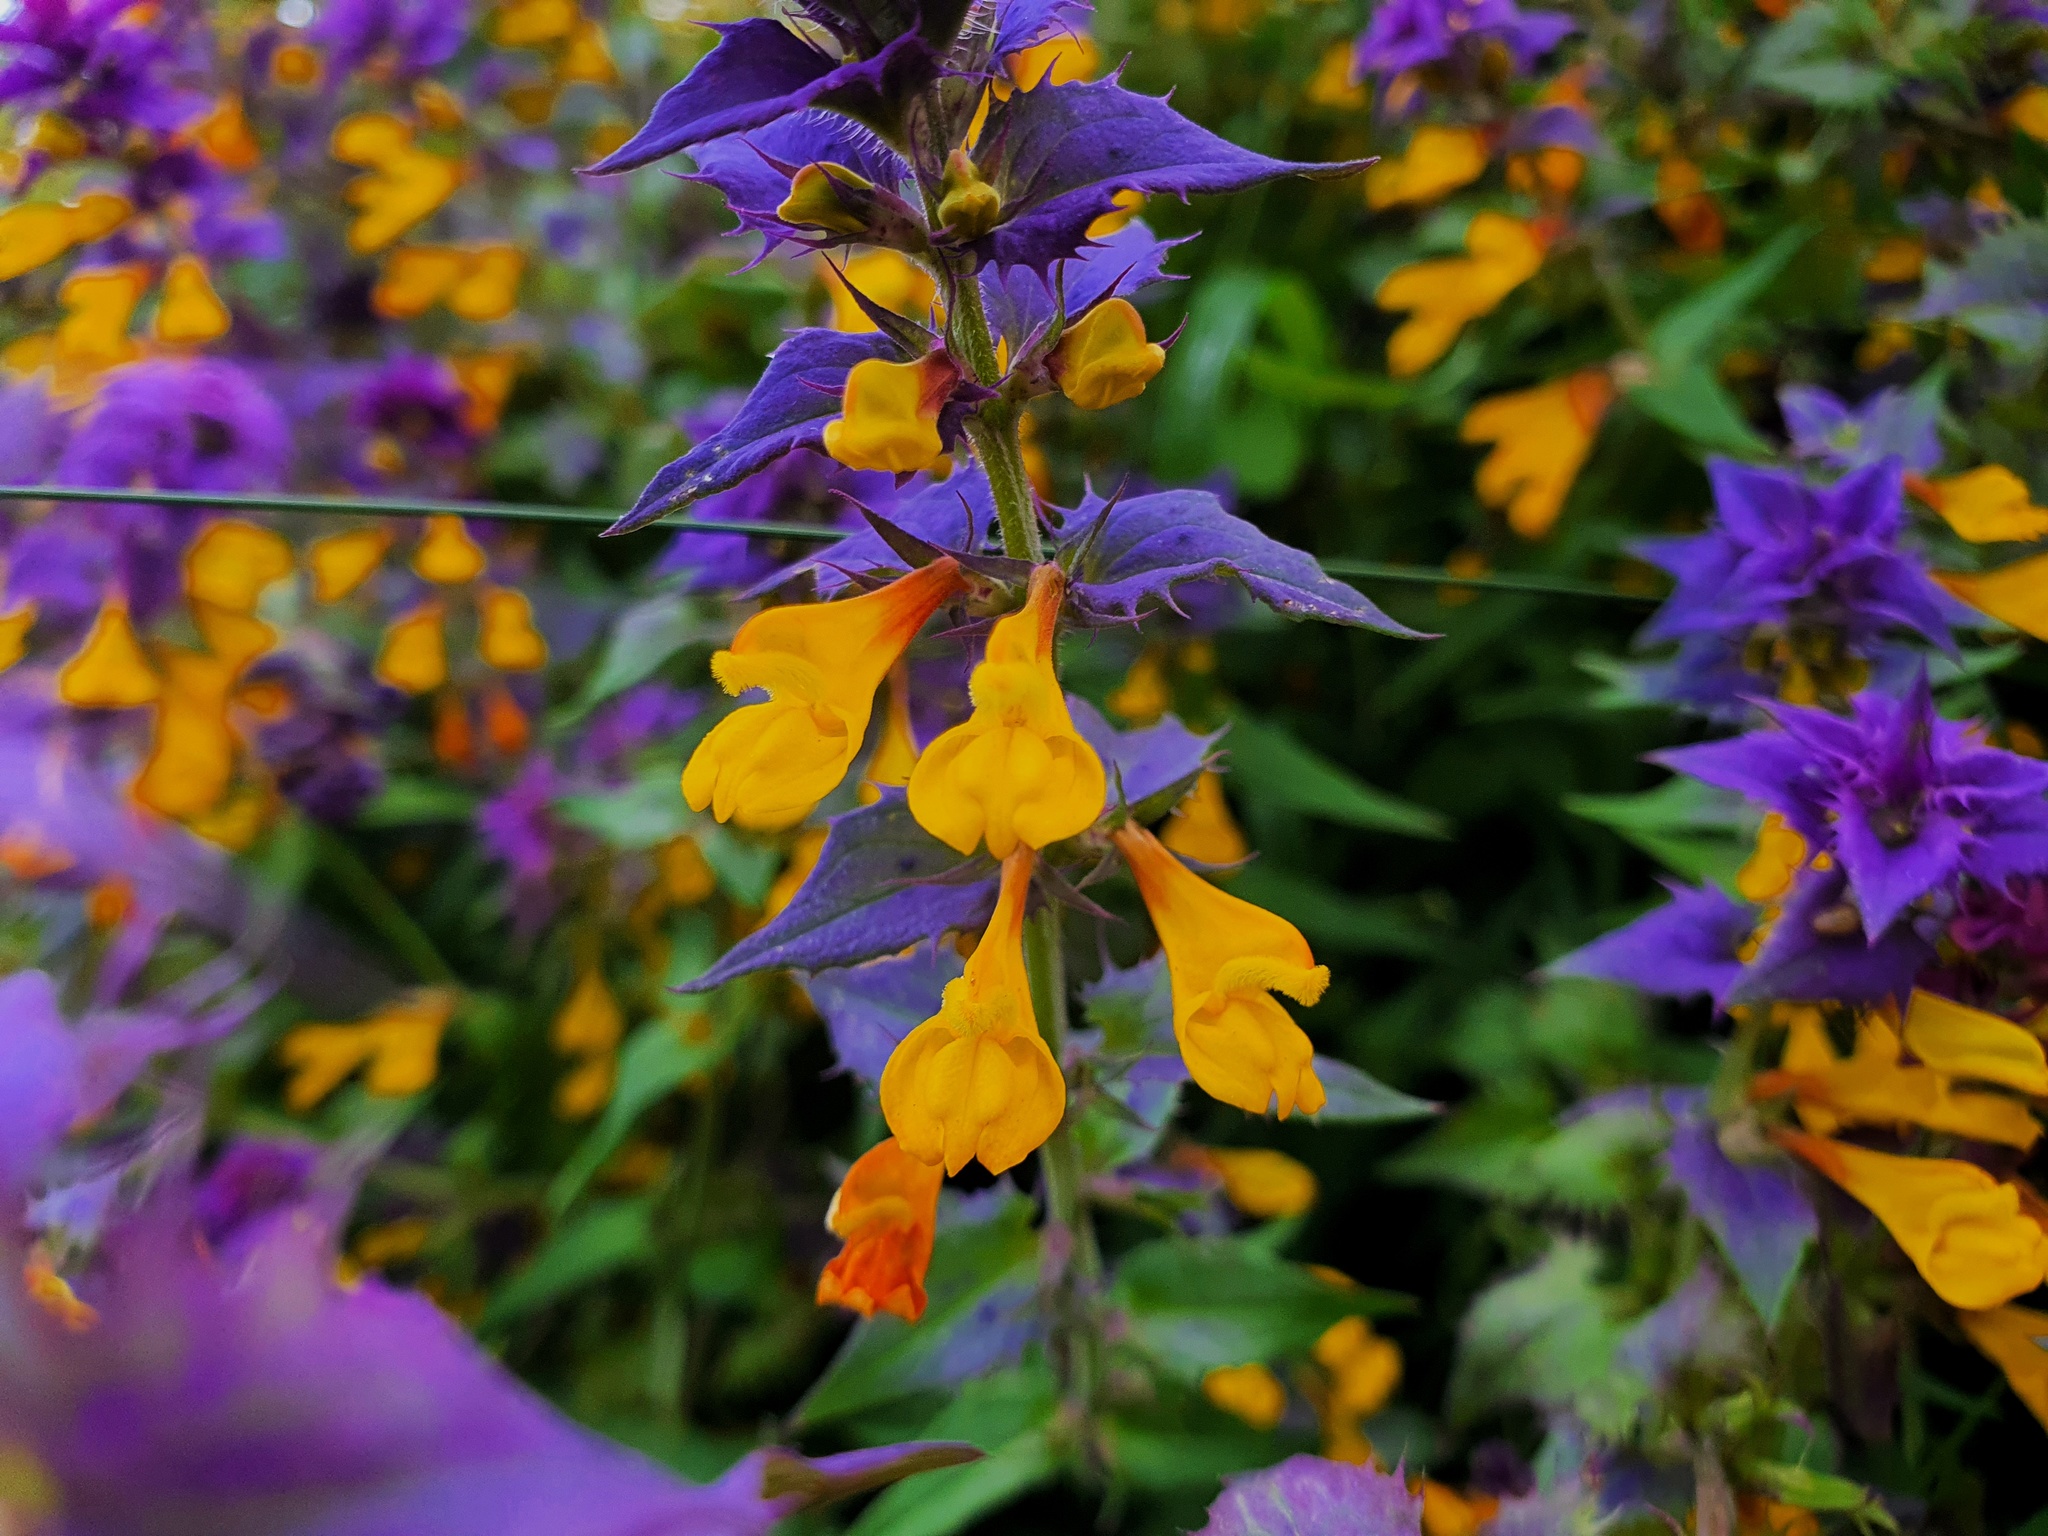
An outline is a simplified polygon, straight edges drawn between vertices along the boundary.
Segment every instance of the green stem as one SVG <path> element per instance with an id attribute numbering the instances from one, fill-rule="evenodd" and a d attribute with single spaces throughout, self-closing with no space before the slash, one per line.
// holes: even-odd
<path id="1" fill-rule="evenodd" d="M 440 985 L 454 985 L 458 979 L 452 967 L 441 957 L 431 939 L 355 851 L 333 831 L 322 827 L 318 832 L 319 864 L 368 922 L 423 982 Z"/>
<path id="2" fill-rule="evenodd" d="M 1024 464 L 1014 407 L 987 407 L 982 414 L 969 418 L 965 429 L 989 479 L 1006 554 L 1038 564 L 1044 558 L 1034 496 Z"/>

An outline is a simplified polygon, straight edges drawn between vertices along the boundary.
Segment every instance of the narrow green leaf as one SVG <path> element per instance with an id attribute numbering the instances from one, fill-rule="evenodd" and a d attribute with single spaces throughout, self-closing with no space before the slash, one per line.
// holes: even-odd
<path id="1" fill-rule="evenodd" d="M 1664 312 L 1651 328 L 1648 349 L 1661 374 L 1676 375 L 1702 360 L 1748 307 L 1767 289 L 1816 231 L 1816 224 L 1804 220 L 1781 231 L 1733 271 Z"/>
<path id="2" fill-rule="evenodd" d="M 1314 1061 L 1315 1071 L 1326 1092 L 1326 1105 L 1313 1116 L 1316 1124 L 1389 1123 L 1431 1118 L 1439 1113 L 1443 1106 L 1399 1091 L 1346 1062 L 1318 1054 Z"/>
<path id="3" fill-rule="evenodd" d="M 529 1262 L 498 1286 L 480 1322 L 485 1330 L 501 1326 L 621 1269 L 652 1259 L 653 1249 L 650 1226 L 652 1198 L 646 1196 L 594 1205 L 560 1227 Z"/>
<path id="4" fill-rule="evenodd" d="M 1223 742 L 1234 769 L 1263 802 L 1363 829 L 1426 838 L 1449 837 L 1451 824 L 1440 813 L 1367 785 L 1347 769 L 1304 746 L 1283 729 L 1240 712 Z"/>
<path id="5" fill-rule="evenodd" d="M 1765 458 L 1771 453 L 1770 445 L 1749 426 L 1735 402 L 1708 367 L 1697 363 L 1674 367 L 1655 382 L 1635 387 L 1626 396 L 1633 405 L 1703 450 L 1721 452 L 1744 458 Z"/>
<path id="6" fill-rule="evenodd" d="M 1348 953 L 1398 955 L 1430 960 L 1442 954 L 1448 935 L 1430 927 L 1414 914 L 1412 903 L 1400 898 L 1355 898 L 1333 890 L 1310 878 L 1256 860 L 1232 878 L 1231 892 L 1296 924 L 1312 944 Z"/>

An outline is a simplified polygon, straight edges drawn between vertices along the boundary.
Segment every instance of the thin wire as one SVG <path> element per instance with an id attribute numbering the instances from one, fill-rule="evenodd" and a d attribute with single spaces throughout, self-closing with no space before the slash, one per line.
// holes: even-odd
<path id="1" fill-rule="evenodd" d="M 0 485 L 0 501 L 37 500 L 86 503 L 131 503 L 300 514 L 417 517 L 451 515 L 488 520 L 610 526 L 623 514 L 615 510 L 520 503 L 328 497 L 261 493 L 227 493 L 40 485 Z M 1625 592 L 1593 582 L 1520 573 L 1462 576 L 1444 568 L 1391 564 L 1336 556 L 1320 562 L 1330 575 L 1373 581 L 1651 605 L 1661 600 L 1653 595 Z M 844 538 L 850 530 L 825 525 L 769 521 L 743 522 L 693 517 L 667 526 L 708 532 L 826 543 Z"/>

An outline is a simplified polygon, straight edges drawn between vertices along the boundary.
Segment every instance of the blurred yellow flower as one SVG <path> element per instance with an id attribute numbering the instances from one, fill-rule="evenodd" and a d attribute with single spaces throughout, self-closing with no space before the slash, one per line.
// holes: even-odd
<path id="1" fill-rule="evenodd" d="M 462 518 L 454 515 L 438 515 L 429 518 L 411 561 L 413 571 L 424 579 L 439 585 L 450 586 L 468 583 L 483 574 L 489 558 L 469 533 Z"/>
<path id="2" fill-rule="evenodd" d="M 1536 274 L 1543 262 L 1547 242 L 1532 224 L 1497 212 L 1485 211 L 1475 215 L 1465 233 L 1466 256 L 1423 261 L 1399 268 L 1381 282 L 1374 299 L 1383 310 L 1411 312 L 1387 343 L 1388 368 L 1395 377 L 1411 377 L 1432 365 L 1447 352 L 1466 323 L 1491 312 L 1510 292 Z"/>
<path id="3" fill-rule="evenodd" d="M 0 282 L 22 275 L 60 257 L 75 246 L 99 240 L 114 232 L 132 215 L 133 207 L 126 198 L 107 192 L 87 192 L 74 203 L 21 202 L 0 213 Z"/>
<path id="4" fill-rule="evenodd" d="M 1208 865 L 1232 865 L 1246 858 L 1250 852 L 1249 844 L 1234 819 L 1225 796 L 1221 775 L 1206 769 L 1197 776 L 1193 787 L 1173 812 L 1160 834 L 1162 844 L 1176 854 Z"/>
<path id="5" fill-rule="evenodd" d="M 252 613 L 265 587 L 290 575 L 295 565 L 289 543 L 274 530 L 240 520 L 222 519 L 209 522 L 189 547 L 184 560 L 185 589 L 188 597 L 239 613 Z"/>
<path id="6" fill-rule="evenodd" d="M 314 578 L 314 596 L 319 603 L 330 603 L 342 599 L 362 584 L 378 568 L 393 542 L 391 532 L 380 527 L 363 527 L 324 537 L 314 542 L 307 551 L 307 561 Z"/>
<path id="7" fill-rule="evenodd" d="M 231 328 L 231 314 L 212 286 L 206 265 L 199 257 L 187 254 L 176 257 L 167 265 L 154 324 L 155 339 L 167 346 L 198 346 L 217 339 Z"/>
<path id="8" fill-rule="evenodd" d="M 1789 892 L 1793 879 L 1806 862 L 1807 848 L 1804 839 L 1775 811 L 1766 814 L 1758 831 L 1754 850 L 1735 877 L 1736 890 L 1746 900 L 1759 904 L 1775 903 Z"/>
<path id="9" fill-rule="evenodd" d="M 2034 1097 L 2048 1097 L 2048 1054 L 2038 1036 L 2010 1020 L 1925 991 L 1914 990 L 1908 1005 L 1903 1028 L 1904 1045 L 1928 1067 L 1956 1078 L 2000 1084 Z"/>
<path id="10" fill-rule="evenodd" d="M 1596 367 L 1526 390 L 1492 397 L 1475 405 L 1465 416 L 1460 435 L 1467 442 L 1491 442 L 1494 446 L 1478 470 L 1475 483 L 1480 500 L 1490 507 L 1505 507 L 1509 526 L 1523 538 L 1541 538 L 1555 525 L 1571 487 L 1590 450 L 1615 392 L 1607 371 Z"/>
<path id="11" fill-rule="evenodd" d="M 429 600 L 408 611 L 387 626 L 373 672 L 378 680 L 409 694 L 424 694 L 437 688 L 447 679 L 447 658 L 445 632 L 445 609 L 439 601 Z"/>
<path id="12" fill-rule="evenodd" d="M 161 693 L 161 683 L 143 651 L 124 600 L 110 598 L 103 603 L 81 647 L 57 674 L 58 699 L 74 708 L 115 709 L 133 708 L 153 702 Z"/>
<path id="13" fill-rule="evenodd" d="M 406 1097 L 424 1090 L 435 1079 L 440 1038 L 454 1012 L 458 995 L 449 988 L 421 988 L 408 993 L 359 1022 L 348 1024 L 306 1024 L 291 1030 L 279 1045 L 279 1054 L 291 1076 L 285 1094 L 286 1107 L 301 1114 L 317 1105 L 358 1068 L 368 1065 L 363 1087 L 375 1097 Z"/>
<path id="14" fill-rule="evenodd" d="M 1214 1368 L 1205 1373 L 1201 1385 L 1204 1397 L 1214 1406 L 1258 1430 L 1270 1430 L 1280 1422 L 1286 1407 L 1286 1390 L 1274 1373 L 1262 1363 L 1254 1363 Z"/>
<path id="15" fill-rule="evenodd" d="M 829 262 L 821 262 L 821 268 L 832 303 L 831 327 L 844 333 L 873 332 L 878 328 L 856 302 L 846 286 L 850 283 L 876 305 L 921 321 L 931 310 L 936 293 L 935 280 L 922 268 L 893 250 L 862 251 L 844 262 L 844 281 Z"/>
<path id="16" fill-rule="evenodd" d="M 2038 555 L 1982 573 L 1933 572 L 1936 581 L 1964 603 L 1997 620 L 2038 639 L 2048 639 L 2048 555 Z"/>
<path id="17" fill-rule="evenodd" d="M 491 586 L 480 590 L 477 599 L 479 626 L 478 653 L 491 667 L 504 672 L 536 671 L 546 665 L 549 653 L 547 643 L 534 626 L 532 602 L 524 593 L 512 588 Z"/>
<path id="18" fill-rule="evenodd" d="M 2048 533 L 2048 510 L 2033 504 L 2028 486 L 2017 474 L 2002 465 L 1990 464 L 1945 479 L 1933 480 L 1909 475 L 1906 488 L 1940 515 L 1962 538 L 1974 543 L 2037 541 Z"/>
<path id="19" fill-rule="evenodd" d="M 1243 1214 L 1265 1219 L 1293 1217 L 1307 1211 L 1317 1199 L 1318 1185 L 1314 1173 L 1298 1161 L 1278 1151 L 1260 1148 L 1239 1149 L 1205 1148 L 1204 1157 L 1221 1175 L 1225 1197 Z"/>
<path id="20" fill-rule="evenodd" d="M 1338 110 L 1360 110 L 1369 102 L 1368 92 L 1355 76 L 1355 45 L 1346 39 L 1329 44 L 1321 56 L 1316 70 L 1305 87 L 1304 96 L 1311 105 Z"/>
<path id="21" fill-rule="evenodd" d="M 391 250 L 371 294 L 371 307 L 381 317 L 397 320 L 415 319 L 439 302 L 460 318 L 487 324 L 505 318 L 515 310 L 526 257 L 519 248 L 505 243 L 474 246 L 410 245 Z"/>
<path id="22" fill-rule="evenodd" d="M 1960 1310 L 1955 1318 L 1971 1342 L 2000 1368 L 2014 1392 L 2043 1426 L 2048 1428 L 2048 1313 L 2008 1305 L 1980 1311 Z"/>
<path id="23" fill-rule="evenodd" d="M 360 211 L 347 230 L 348 245 L 359 255 L 384 249 L 444 204 L 464 179 L 466 169 L 459 160 L 420 149 L 414 144 L 412 127 L 386 113 L 365 113 L 345 117 L 334 129 L 329 143 L 333 156 L 344 163 L 365 168 L 367 173 L 351 180 L 344 191 L 345 201 Z"/>
<path id="24" fill-rule="evenodd" d="M 1488 159 L 1487 137 L 1479 129 L 1431 126 L 1418 127 L 1401 156 L 1383 159 L 1366 170 L 1364 181 L 1366 201 L 1371 209 L 1380 210 L 1399 205 L 1434 202 L 1449 193 L 1478 179 L 1484 172 Z"/>

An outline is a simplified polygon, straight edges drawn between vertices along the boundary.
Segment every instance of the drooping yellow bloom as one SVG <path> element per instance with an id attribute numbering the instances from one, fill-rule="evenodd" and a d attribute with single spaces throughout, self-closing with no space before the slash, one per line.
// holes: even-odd
<path id="1" fill-rule="evenodd" d="M 1936 581 L 1962 602 L 2037 639 L 2048 639 L 2048 555 L 2036 555 L 1981 574 L 1933 572 Z"/>
<path id="2" fill-rule="evenodd" d="M 343 194 L 347 202 L 360 211 L 347 230 L 349 248 L 360 255 L 382 250 L 439 208 L 464 180 L 463 162 L 417 148 L 410 125 L 386 113 L 357 113 L 338 122 L 329 141 L 334 158 L 367 171 L 350 181 Z"/>
<path id="3" fill-rule="evenodd" d="M 1152 646 L 1143 651 L 1132 663 L 1119 686 L 1104 701 L 1113 714 L 1135 726 L 1145 726 L 1156 722 L 1172 704 L 1172 693 L 1159 647 Z"/>
<path id="4" fill-rule="evenodd" d="M 588 1118 L 609 1099 L 616 1077 L 616 1052 L 624 1030 L 624 1015 L 599 966 L 586 967 L 551 1024 L 550 1037 L 554 1050 L 577 1059 L 577 1067 L 557 1085 L 554 1106 L 557 1117 L 571 1122 Z"/>
<path id="5" fill-rule="evenodd" d="M 74 203 L 20 203 L 0 214 L 0 282 L 16 277 L 53 261 L 77 245 L 92 242 L 113 233 L 134 211 L 127 199 L 109 192 L 90 192 Z"/>
<path id="6" fill-rule="evenodd" d="M 1527 390 L 1493 397 L 1476 404 L 1465 416 L 1460 435 L 1467 442 L 1491 442 L 1494 446 L 1476 473 L 1475 488 L 1487 506 L 1504 507 L 1510 527 L 1524 538 L 1541 538 L 1553 527 L 1616 392 L 1606 371 L 1595 367 Z"/>
<path id="7" fill-rule="evenodd" d="M 1204 1397 L 1214 1406 L 1258 1430 L 1269 1430 L 1279 1423 L 1286 1409 L 1286 1390 L 1271 1369 L 1258 1361 L 1247 1364 L 1214 1368 L 1205 1373 L 1201 1385 Z"/>
<path id="8" fill-rule="evenodd" d="M 138 262 L 75 271 L 60 285 L 58 297 L 66 315 L 51 332 L 27 335 L 9 344 L 0 358 L 14 372 L 28 374 L 47 368 L 53 372 L 52 398 L 69 407 L 90 398 L 98 373 L 138 357 L 140 350 L 130 334 L 130 321 L 148 286 L 148 269 Z"/>
<path id="9" fill-rule="evenodd" d="M 166 267 L 154 327 L 155 338 L 162 344 L 173 347 L 204 345 L 227 333 L 231 325 L 231 314 L 213 287 L 204 261 L 190 254 L 175 257 Z"/>
<path id="10" fill-rule="evenodd" d="M 1131 822 L 1113 834 L 1135 878 L 1166 953 L 1172 988 L 1175 1034 L 1191 1077 L 1209 1095 L 1259 1115 L 1274 1101 L 1283 1120 L 1298 1105 L 1311 1114 L 1322 1108 L 1326 1095 L 1313 1067 L 1313 1049 L 1306 1035 L 1271 994 L 1278 992 L 1307 1007 L 1318 1001 L 1329 984 L 1328 968 L 1317 964 L 1306 941 L 1292 923 L 1214 887 L 1186 867 L 1145 830 Z"/>
<path id="11" fill-rule="evenodd" d="M 546 640 L 534 626 L 532 604 L 524 593 L 507 587 L 487 587 L 478 595 L 478 653 L 493 668 L 505 672 L 532 671 L 545 666 L 549 654 Z"/>
<path id="12" fill-rule="evenodd" d="M 2030 490 L 2017 474 L 2002 465 L 1991 464 L 1939 481 L 1909 475 L 1906 487 L 1933 509 L 1963 538 L 1973 543 L 2032 542 L 2048 534 L 2048 510 L 2032 504 Z"/>
<path id="13" fill-rule="evenodd" d="M 958 588 L 958 566 L 944 557 L 872 593 L 839 602 L 775 607 L 758 614 L 741 627 L 730 648 L 712 657 L 713 675 L 731 695 L 762 687 L 770 701 L 738 708 L 713 728 L 696 750 L 682 774 L 682 791 L 691 808 L 755 829 L 772 830 L 796 824 L 843 779 L 862 743 L 878 686 L 929 616 Z"/>
<path id="14" fill-rule="evenodd" d="M 238 613 L 252 614 L 265 587 L 292 574 L 293 560 L 290 544 L 276 531 L 239 520 L 224 519 L 208 523 L 187 551 L 184 567 L 186 593 L 193 599 Z"/>
<path id="15" fill-rule="evenodd" d="M 822 442 L 828 454 L 849 468 L 904 473 L 928 469 L 944 452 L 937 426 L 941 410 L 957 376 L 944 353 L 938 351 L 921 360 L 894 364 L 878 358 L 865 359 L 850 370 L 844 387 L 841 415 L 826 425 Z"/>
<path id="16" fill-rule="evenodd" d="M 910 1032 L 893 1051 L 880 1082 L 881 1108 L 892 1132 L 906 1153 L 927 1164 L 942 1164 L 950 1176 L 978 1158 L 991 1173 L 1000 1173 L 1020 1162 L 1052 1134 L 1066 1109 L 1064 1077 L 1038 1031 L 1022 949 L 1022 932 L 1035 855 L 1025 847 L 1004 860 L 999 898 L 991 920 L 960 978 L 946 984 L 939 1013 Z"/>
<path id="17" fill-rule="evenodd" d="M 440 687 L 447 677 L 447 660 L 444 606 L 430 599 L 395 620 L 387 627 L 374 669 L 376 679 L 409 694 L 424 694 Z"/>
<path id="18" fill-rule="evenodd" d="M 1305 99 L 1310 105 L 1339 110 L 1357 110 L 1367 105 L 1369 99 L 1366 89 L 1355 77 L 1355 47 L 1349 40 L 1330 43 L 1321 56 L 1316 70 L 1304 90 Z"/>
<path id="19" fill-rule="evenodd" d="M 1736 875 L 1735 887 L 1743 899 L 1760 904 L 1769 904 L 1780 900 L 1789 892 L 1795 876 L 1806 863 L 1807 851 L 1805 840 L 1776 812 L 1767 813 L 1758 831 L 1755 850 Z"/>
<path id="20" fill-rule="evenodd" d="M 882 1310 L 914 1323 L 923 1315 L 927 1300 L 924 1284 L 934 1248 L 937 1205 L 944 1171 L 905 1153 L 895 1138 L 888 1138 L 855 1161 L 833 1198 L 826 1216 L 826 1228 L 844 1244 L 841 1252 L 825 1265 L 815 1293 L 818 1305 L 840 1305 L 866 1317 Z"/>
<path id="21" fill-rule="evenodd" d="M 1277 1151 L 1260 1148 L 1236 1149 L 1206 1148 L 1202 1159 L 1215 1167 L 1222 1180 L 1226 1199 L 1243 1214 L 1266 1219 L 1297 1216 L 1310 1208 L 1318 1196 L 1318 1183 L 1313 1172 L 1296 1160 Z"/>
<path id="22" fill-rule="evenodd" d="M 909 681 L 907 667 L 900 659 L 889 674 L 887 701 L 880 738 L 869 760 L 867 772 L 859 793 L 863 804 L 877 803 L 883 787 L 903 787 L 908 783 L 919 756 L 909 708 Z"/>
<path id="23" fill-rule="evenodd" d="M 820 265 L 832 302 L 831 329 L 847 333 L 875 332 L 877 326 L 854 300 L 846 284 L 850 283 L 873 303 L 897 313 L 921 319 L 932 309 L 937 287 L 931 275 L 904 256 L 892 250 L 880 249 L 859 252 L 844 263 L 844 282 L 828 261 Z"/>
<path id="24" fill-rule="evenodd" d="M 2048 1270 L 2048 1234 L 2022 1211 L 2020 1192 L 1974 1165 L 1956 1160 L 1897 1156 L 1784 1129 L 1771 1134 L 1876 1214 L 1937 1295 L 1954 1307 L 1976 1310 L 1997 1307 L 2039 1286 Z"/>
<path id="25" fill-rule="evenodd" d="M 1483 175 L 1488 158 L 1486 137 L 1479 129 L 1431 126 L 1418 127 L 1403 155 L 1384 159 L 1368 168 L 1364 180 L 1367 206 L 1377 211 L 1399 205 L 1433 202 Z"/>
<path id="26" fill-rule="evenodd" d="M 2048 143 L 2048 88 L 2037 84 L 2020 91 L 2007 105 L 2005 111 L 2006 120 L 2013 128 L 2041 142 Z"/>
<path id="27" fill-rule="evenodd" d="M 1398 269 L 1381 282 L 1374 299 L 1381 309 L 1411 313 L 1388 341 L 1388 369 L 1395 377 L 1411 377 L 1427 369 L 1447 352 L 1466 323 L 1492 312 L 1510 292 L 1536 274 L 1542 265 L 1547 243 L 1533 224 L 1487 210 L 1474 216 L 1465 234 L 1466 256 L 1418 262 Z"/>
<path id="28" fill-rule="evenodd" d="M 386 529 L 367 526 L 318 539 L 308 550 L 307 558 L 314 577 L 314 597 L 321 603 L 335 602 L 352 592 L 375 571 L 390 548 L 392 536 Z"/>
<path id="29" fill-rule="evenodd" d="M 911 814 L 924 829 L 962 853 L 970 853 L 985 840 L 992 856 L 1005 859 L 1019 846 L 1041 848 L 1091 827 L 1104 808 L 1106 781 L 1099 757 L 1074 726 L 1054 669 L 1054 646 L 1066 577 L 1056 564 L 1034 569 L 1025 608 L 998 621 L 991 631 L 983 659 L 971 674 L 969 690 L 975 707 L 969 719 L 942 734 L 926 748 L 909 780 L 908 797 Z"/>
<path id="30" fill-rule="evenodd" d="M 488 556 L 470 535 L 462 518 L 453 514 L 429 517 L 427 528 L 415 550 L 412 561 L 413 570 L 424 579 L 439 585 L 452 586 L 467 583 L 482 575 L 488 564 Z"/>
<path id="31" fill-rule="evenodd" d="M 1330 1377 L 1326 1415 L 1356 1421 L 1376 1415 L 1392 1397 L 1402 1377 L 1404 1364 L 1400 1346 L 1376 1333 L 1367 1319 L 1353 1315 L 1332 1325 L 1318 1339 L 1312 1352 L 1316 1361 Z"/>
<path id="32" fill-rule="evenodd" d="M 395 248 L 389 255 L 371 295 L 371 308 L 386 319 L 414 319 L 440 302 L 458 317 L 486 324 L 503 319 L 515 310 L 525 258 L 519 247 L 500 243 L 469 247 L 418 245 Z"/>
<path id="33" fill-rule="evenodd" d="M 1219 774 L 1206 770 L 1199 774 L 1189 794 L 1177 806 L 1161 832 L 1161 843 L 1175 854 L 1209 865 L 1235 865 L 1250 854 L 1249 844 L 1231 814 Z"/>
<path id="34" fill-rule="evenodd" d="M 2023 1103 L 2004 1095 L 1956 1090 L 1947 1075 L 1928 1066 L 1904 1066 L 1900 1039 L 1890 1023 L 1873 1012 L 1858 1020 L 1854 1055 L 1844 1061 L 1836 1058 L 1817 1009 L 1794 1010 L 1781 1067 L 1753 1076 L 1748 1090 L 1753 1100 L 1793 1095 L 1803 1125 L 1824 1135 L 1848 1124 L 1911 1124 L 1983 1141 L 2028 1148 L 2039 1138 L 2040 1128 Z"/>
<path id="35" fill-rule="evenodd" d="M 491 38 L 498 46 L 510 48 L 533 48 L 568 37 L 582 18 L 576 0 L 506 0 L 497 8 L 492 21 Z"/>
<path id="36" fill-rule="evenodd" d="M 237 666 L 219 657 L 175 647 L 163 649 L 164 683 L 157 705 L 150 755 L 130 790 L 135 801 L 164 816 L 183 821 L 218 808 L 232 784 L 239 741 L 228 719 L 228 702 Z"/>
<path id="37" fill-rule="evenodd" d="M 1863 265 L 1863 275 L 1867 281 L 1880 284 L 1899 284 L 1917 281 L 1923 272 L 1926 256 L 1925 240 L 1919 235 L 1894 235 L 1883 238 Z"/>
<path id="38" fill-rule="evenodd" d="M 11 610 L 0 614 L 0 672 L 4 672 L 19 662 L 25 651 L 27 637 L 37 617 L 38 609 L 34 602 L 26 601 Z"/>
<path id="39" fill-rule="evenodd" d="M 789 195 L 776 209 L 776 216 L 788 224 L 847 235 L 861 234 L 867 227 L 866 219 L 849 207 L 840 190 L 857 191 L 872 190 L 873 182 L 836 161 L 805 164 L 792 179 Z"/>
<path id="40" fill-rule="evenodd" d="M 1127 299 L 1112 298 L 1096 305 L 1065 331 L 1048 360 L 1050 372 L 1064 395 L 1080 409 L 1101 410 L 1137 397 L 1165 366 L 1165 348 L 1147 341 L 1143 320 Z"/>
<path id="41" fill-rule="evenodd" d="M 1904 1044 L 1928 1067 L 1956 1078 L 2000 1084 L 2031 1096 L 2048 1098 L 2048 1053 L 2037 1036 L 2009 1020 L 1917 989 L 1910 999 L 1904 1022 Z"/>
<path id="42" fill-rule="evenodd" d="M 2044 1427 L 2048 1427 L 2048 1313 L 2009 1305 L 1982 1311 L 1958 1311 L 1956 1320 L 1974 1345 L 2000 1368 L 2013 1390 Z"/>
<path id="43" fill-rule="evenodd" d="M 294 1028 L 279 1045 L 279 1056 L 292 1075 L 285 1092 L 286 1107 L 300 1114 L 316 1106 L 351 1074 L 367 1063 L 364 1089 L 375 1097 L 405 1097 L 425 1090 L 436 1076 L 440 1039 L 459 999 L 451 988 L 419 988 L 358 1022 L 350 1024 L 307 1024 Z"/>
<path id="44" fill-rule="evenodd" d="M 79 651 L 60 670 L 57 681 L 58 698 L 70 707 L 112 709 L 140 707 L 157 699 L 162 684 L 141 648 L 124 600 L 110 598 L 102 605 Z"/>

